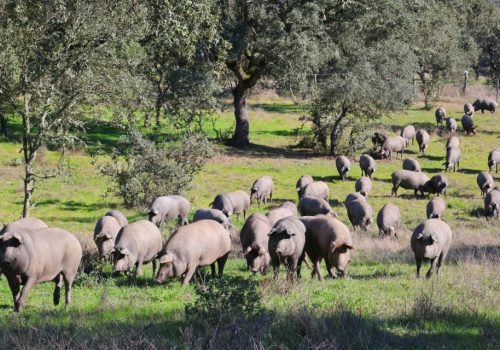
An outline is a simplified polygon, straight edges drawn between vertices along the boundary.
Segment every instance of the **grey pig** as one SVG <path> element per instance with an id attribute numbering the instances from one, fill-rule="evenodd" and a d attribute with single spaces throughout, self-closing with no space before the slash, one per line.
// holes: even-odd
<path id="1" fill-rule="evenodd" d="M 430 137 L 428 133 L 423 129 L 419 129 L 416 134 L 417 144 L 418 142 L 419 147 L 419 151 L 423 154 L 425 154 L 425 151 L 428 146 Z"/>
<path id="2" fill-rule="evenodd" d="M 493 114 L 498 106 L 497 102 L 491 99 L 487 98 L 488 99 L 477 99 L 473 104 L 474 110 L 476 111 L 480 110 L 484 115 L 484 110 L 490 111 Z"/>
<path id="3" fill-rule="evenodd" d="M 402 130 L 400 134 L 400 136 L 406 140 L 406 146 L 409 146 L 410 139 L 412 141 L 412 145 L 414 143 L 414 139 L 416 131 L 415 132 L 415 127 L 412 125 L 406 125 Z"/>
<path id="4" fill-rule="evenodd" d="M 446 196 L 447 189 L 449 185 L 449 181 L 448 180 L 444 175 L 440 174 L 436 175 L 434 175 L 425 186 L 426 190 L 426 192 L 433 193 L 437 193 L 438 195 L 442 194 Z"/>
<path id="5" fill-rule="evenodd" d="M 357 193 L 352 193 L 346 196 L 345 202 L 344 203 L 346 207 L 349 202 L 356 200 L 365 200 L 366 202 L 366 196 L 365 198 L 362 194 L 355 192 Z"/>
<path id="6" fill-rule="evenodd" d="M 446 117 L 446 110 L 442 107 L 438 107 L 435 112 L 436 123 L 438 126 L 442 124 Z"/>
<path id="7" fill-rule="evenodd" d="M 342 181 L 344 181 L 347 179 L 349 171 L 350 171 L 351 164 L 348 158 L 344 156 L 338 156 L 336 159 L 336 167 L 338 171 L 340 178 L 341 176 Z"/>
<path id="8" fill-rule="evenodd" d="M 371 191 L 372 187 L 372 181 L 369 177 L 363 176 L 356 181 L 355 186 L 355 190 L 361 194 L 366 197 L 368 197 L 368 195 Z"/>
<path id="9" fill-rule="evenodd" d="M 267 203 L 267 199 L 272 200 L 272 198 L 274 187 L 272 178 L 269 176 L 262 176 L 254 182 L 251 189 L 250 204 L 255 197 L 259 206 L 262 202 Z"/>
<path id="10" fill-rule="evenodd" d="M 106 213 L 105 216 L 109 216 L 115 218 L 118 222 L 121 228 L 127 225 L 128 224 L 128 220 L 124 214 L 117 210 L 111 210 Z"/>
<path id="11" fill-rule="evenodd" d="M 4 273 L 9 283 L 14 301 L 14 311 L 19 312 L 25 302 L 30 289 L 36 284 L 52 281 L 56 283 L 53 295 L 53 305 L 58 305 L 60 298 L 60 290 L 64 279 L 66 305 L 71 303 L 72 284 L 79 268 L 82 255 L 82 249 L 78 240 L 71 234 L 63 229 L 55 228 L 44 228 L 35 230 L 25 229 L 18 229 L 6 233 L 0 237 L 0 262 Z M 20 285 L 24 286 L 20 292 Z"/>
<path id="12" fill-rule="evenodd" d="M 494 184 L 494 180 L 492 176 L 487 172 L 483 171 L 484 172 L 479 173 L 477 177 L 477 183 L 479 187 L 481 192 L 481 195 L 483 198 L 488 191 L 493 188 Z"/>
<path id="13" fill-rule="evenodd" d="M 457 136 L 453 135 L 448 140 L 445 147 L 446 149 L 448 148 L 455 147 L 459 147 L 460 143 L 460 142 Z"/>
<path id="14" fill-rule="evenodd" d="M 121 228 L 120 224 L 115 217 L 105 215 L 98 220 L 95 227 L 93 239 L 98 249 L 100 257 L 104 257 L 110 255 L 114 248 L 117 235 Z"/>
<path id="15" fill-rule="evenodd" d="M 194 214 L 193 218 L 193 222 L 199 221 L 202 220 L 213 220 L 221 224 L 225 229 L 229 231 L 233 227 L 229 220 L 230 219 L 226 216 L 225 216 L 223 212 L 217 209 L 205 208 L 201 208 L 203 209 L 198 209 Z"/>
<path id="16" fill-rule="evenodd" d="M 135 276 L 137 277 L 142 274 L 142 265 L 151 262 L 153 263 L 153 277 L 156 270 L 157 260 L 162 249 L 162 236 L 158 227 L 151 222 L 146 220 L 140 220 L 124 227 L 120 230 L 117 236 L 115 246 L 113 251 L 114 257 L 114 263 L 113 272 L 127 272 L 135 265 L 136 269 Z"/>
<path id="17" fill-rule="evenodd" d="M 474 109 L 473 105 L 471 103 L 468 103 L 464 104 L 464 113 L 468 115 L 471 115 L 472 116 L 475 110 Z"/>
<path id="18" fill-rule="evenodd" d="M 370 179 L 373 179 L 373 174 L 375 171 L 376 166 L 375 161 L 370 155 L 364 154 L 360 156 L 360 158 L 359 162 L 361 170 L 361 174 L 370 177 Z"/>
<path id="19" fill-rule="evenodd" d="M 288 201 L 283 203 L 277 208 L 271 209 L 266 215 L 270 222 L 272 226 L 273 225 L 278 221 L 283 218 L 291 216 L 297 216 L 298 211 L 296 205 L 293 203 Z"/>
<path id="20" fill-rule="evenodd" d="M 446 126 L 449 131 L 453 133 L 455 133 L 457 129 L 457 122 L 453 117 L 452 119 L 451 117 L 446 119 Z"/>
<path id="21" fill-rule="evenodd" d="M 435 269 L 437 274 L 446 257 L 452 242 L 452 232 L 449 226 L 444 221 L 437 219 L 429 219 L 416 227 L 411 237 L 411 246 L 415 257 L 417 270 L 416 273 L 417 279 L 420 275 L 420 270 L 422 262 L 423 261 L 431 260 L 431 267 L 425 276 L 430 279 Z"/>
<path id="22" fill-rule="evenodd" d="M 185 198 L 181 196 L 177 195 L 170 195 L 168 196 L 163 196 L 156 198 L 150 206 L 148 213 L 149 217 L 149 221 L 153 222 L 158 228 L 166 220 L 170 220 L 180 218 L 181 225 L 189 224 L 187 218 L 191 207 L 189 201 Z"/>
<path id="23" fill-rule="evenodd" d="M 285 265 L 287 273 L 287 279 L 293 281 L 295 273 L 300 278 L 301 265 L 305 256 L 305 226 L 300 220 L 294 217 L 289 217 L 280 220 L 274 225 L 269 233 L 268 251 L 269 251 L 273 268 L 273 278 L 277 279 L 281 263 Z"/>
<path id="24" fill-rule="evenodd" d="M 240 232 L 240 239 L 244 255 L 247 262 L 247 268 L 253 273 L 261 272 L 263 274 L 267 273 L 271 258 L 268 251 L 268 244 L 269 238 L 268 233 L 271 231 L 272 225 L 266 216 L 256 213 L 250 216 L 245 222 Z"/>
<path id="25" fill-rule="evenodd" d="M 320 181 L 312 181 L 314 182 L 310 183 L 305 187 L 303 192 L 301 198 L 305 196 L 312 197 L 321 198 L 327 201 L 328 201 L 329 195 L 329 189 L 328 185 L 324 182 Z"/>
<path id="26" fill-rule="evenodd" d="M 486 215 L 487 216 L 494 216 L 498 218 L 500 215 L 500 190 L 497 185 L 493 190 L 492 190 L 485 195 L 484 200 L 484 207 Z"/>
<path id="27" fill-rule="evenodd" d="M 38 229 L 47 228 L 48 226 L 46 223 L 39 219 L 32 217 L 26 217 L 13 222 L 9 223 L 4 226 L 0 232 L 0 236 L 7 232 L 11 232 L 16 230 L 29 229 L 35 230 Z"/>
<path id="28" fill-rule="evenodd" d="M 298 180 L 296 184 L 296 190 L 298 194 L 299 199 L 300 199 L 306 186 L 310 183 L 314 181 L 312 177 L 309 175 L 302 175 Z"/>
<path id="29" fill-rule="evenodd" d="M 474 122 L 472 116 L 468 115 L 464 115 L 461 120 L 462 126 L 467 135 L 473 134 L 477 133 L 475 131 L 475 127 Z"/>
<path id="30" fill-rule="evenodd" d="M 332 209 L 328 202 L 323 199 L 311 197 L 302 197 L 298 204 L 298 210 L 302 216 L 312 216 L 320 214 L 326 215 L 330 215 L 336 218 L 336 213 Z"/>
<path id="31" fill-rule="evenodd" d="M 400 211 L 399 207 L 393 204 L 389 203 L 383 206 L 378 213 L 377 218 L 377 225 L 379 229 L 379 235 L 386 235 L 390 236 L 394 235 L 395 238 L 397 238 L 397 231 L 400 226 Z"/>
<path id="32" fill-rule="evenodd" d="M 446 149 L 445 171 L 451 171 L 453 167 L 453 172 L 458 171 L 460 171 L 460 167 L 461 153 L 460 149 L 456 147 L 452 147 Z"/>
<path id="33" fill-rule="evenodd" d="M 229 219 L 233 214 L 237 214 L 237 219 L 239 222 L 240 215 L 243 214 L 244 221 L 246 218 L 246 213 L 249 208 L 250 204 L 250 198 L 247 193 L 241 190 L 238 190 L 233 192 L 224 193 L 217 195 L 211 205 L 213 209 L 220 209 Z"/>
<path id="34" fill-rule="evenodd" d="M 393 187 L 392 190 L 391 195 L 397 196 L 397 191 L 400 186 L 404 189 L 410 189 L 414 190 L 414 195 L 417 196 L 417 193 L 420 191 L 423 197 L 425 189 L 424 186 L 429 179 L 423 172 L 415 172 L 407 170 L 399 170 L 391 174 Z"/>
<path id="35" fill-rule="evenodd" d="M 402 168 L 405 170 L 411 170 L 409 171 L 419 172 L 421 171 L 421 167 L 418 161 L 412 158 L 408 158 L 403 161 L 403 163 Z"/>
<path id="36" fill-rule="evenodd" d="M 224 267 L 231 249 L 231 241 L 229 233 L 218 222 L 211 220 L 201 220 L 179 228 L 168 240 L 164 248 L 160 257 L 160 267 L 155 281 L 162 284 L 167 278 L 174 277 L 183 277 L 182 286 L 187 286 L 196 270 L 200 266 L 206 266 L 210 265 L 212 274 L 215 278 L 215 262 L 218 266 L 218 273 L 219 277 L 223 276 Z"/>
<path id="37" fill-rule="evenodd" d="M 398 153 L 400 153 L 402 159 L 403 153 L 407 144 L 407 140 L 404 138 L 400 136 L 394 136 L 392 137 L 388 137 L 384 143 L 382 147 L 381 156 L 383 157 L 387 157 L 392 160 L 392 153 L 395 152 L 397 157 Z"/>
<path id="38" fill-rule="evenodd" d="M 490 152 L 488 156 L 488 164 L 490 173 L 495 165 L 496 171 L 497 174 L 500 162 L 500 148 L 496 148 Z"/>
<path id="39" fill-rule="evenodd" d="M 323 258 L 330 278 L 337 278 L 334 268 L 336 269 L 341 277 L 346 277 L 348 273 L 348 266 L 350 262 L 350 250 L 354 248 L 350 232 L 346 225 L 334 218 L 326 216 L 321 216 L 305 221 L 306 231 L 306 239 L 305 250 L 313 265 L 312 278 L 316 275 L 321 282 L 323 278 L 320 271 L 320 263 Z"/>
<path id="40" fill-rule="evenodd" d="M 353 227 L 353 228 L 360 227 L 365 231 L 368 231 L 370 226 L 373 221 L 373 210 L 369 203 L 365 200 L 355 200 L 349 202 L 346 204 L 348 217 Z"/>
<path id="41" fill-rule="evenodd" d="M 442 219 L 444 213 L 446 209 L 446 204 L 444 200 L 440 197 L 435 197 L 428 202 L 426 209 L 427 218 L 429 219 L 433 218 Z"/>

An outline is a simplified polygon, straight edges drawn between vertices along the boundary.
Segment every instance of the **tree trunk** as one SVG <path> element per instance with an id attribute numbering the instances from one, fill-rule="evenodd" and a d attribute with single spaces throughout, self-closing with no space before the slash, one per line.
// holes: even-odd
<path id="1" fill-rule="evenodd" d="M 8 127 L 7 121 L 7 117 L 5 115 L 1 115 L 0 118 L 0 131 L 2 135 L 6 136 L 7 134 L 7 125 Z"/>
<path id="2" fill-rule="evenodd" d="M 25 218 L 29 216 L 29 212 L 31 204 L 31 199 L 34 188 L 34 179 L 32 175 L 32 164 L 25 164 L 25 168 L 24 189 L 24 196 L 23 207 L 22 218 Z"/>
<path id="3" fill-rule="evenodd" d="M 240 81 L 232 91 L 234 99 L 235 116 L 236 124 L 235 130 L 231 141 L 231 145 L 239 147 L 249 145 L 249 117 L 248 112 L 247 99 L 250 93 L 250 88 L 245 86 L 244 82 Z"/>
<path id="4" fill-rule="evenodd" d="M 161 108 L 162 102 L 161 104 L 161 99 L 162 98 L 158 97 L 157 98 L 155 109 L 155 115 L 156 125 L 158 128 L 161 127 Z"/>
<path id="5" fill-rule="evenodd" d="M 337 152 L 338 141 L 337 136 L 337 132 L 341 122 L 344 118 L 346 116 L 346 112 L 347 111 L 343 110 L 342 111 L 337 117 L 331 131 L 330 136 L 330 151 L 331 155 L 335 155 Z"/>

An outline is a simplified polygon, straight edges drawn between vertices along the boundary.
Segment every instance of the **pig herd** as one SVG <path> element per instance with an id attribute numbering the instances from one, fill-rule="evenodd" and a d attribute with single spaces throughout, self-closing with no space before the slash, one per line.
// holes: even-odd
<path id="1" fill-rule="evenodd" d="M 297 205 L 289 200 L 265 213 L 254 213 L 247 218 L 247 213 L 254 200 L 259 206 L 272 200 L 275 188 L 272 177 L 262 176 L 253 183 L 249 193 L 240 190 L 218 194 L 208 208 L 195 210 L 192 222 L 187 221 L 192 206 L 186 198 L 176 195 L 158 197 L 151 204 L 147 213 L 148 219 L 130 223 L 123 214 L 115 210 L 109 211 L 96 222 L 93 238 L 101 258 L 111 258 L 114 273 L 128 273 L 134 271 L 136 277 L 141 275 L 144 264 L 152 263 L 153 277 L 159 284 L 172 277 L 182 278 L 182 286 L 187 286 L 199 267 L 210 266 L 212 275 L 222 277 L 225 264 L 231 251 L 232 239 L 237 235 L 230 219 L 235 215 L 238 222 L 242 214 L 245 221 L 238 235 L 249 272 L 265 274 L 272 266 L 274 279 L 278 277 L 281 265 L 285 268 L 287 279 L 292 281 L 301 277 L 301 266 L 307 257 L 311 263 L 311 277 L 322 280 L 320 265 L 324 259 L 329 278 L 346 277 L 351 259 L 350 251 L 355 247 L 348 227 L 338 219 L 329 202 L 330 196 L 328 184 L 305 174 L 297 180 L 295 189 L 298 195 Z M 82 249 L 78 240 L 70 233 L 62 229 L 49 227 L 41 220 L 34 218 L 25 218 L 6 225 L 0 232 L 0 254 L 1 272 L 5 275 L 12 293 L 15 311 L 19 311 L 25 302 L 30 289 L 36 284 L 51 281 L 55 283 L 53 302 L 59 304 L 61 286 L 64 282 L 66 304 L 71 303 L 71 288 L 81 262 Z M 431 266 L 425 277 L 438 273 L 451 245 L 452 231 L 443 219 L 447 204 L 440 195 L 446 196 L 448 181 L 445 175 L 439 174 L 429 178 L 415 159 L 407 157 L 402 164 L 402 168 L 391 174 L 392 190 L 390 194 L 396 196 L 399 188 L 413 191 L 415 195 L 438 194 L 427 203 L 427 220 L 416 227 L 411 236 L 411 247 L 414 252 L 418 278 L 422 261 L 431 261 Z M 376 162 L 372 156 L 364 154 L 358 159 L 362 174 L 355 184 L 355 191 L 347 196 L 344 203 L 352 227 L 368 230 L 373 221 L 373 211 L 368 199 L 373 186 Z M 409 125 L 402 129 L 400 136 L 387 136 L 379 132 L 373 134 L 374 153 L 382 157 L 403 156 L 404 150 L 417 140 L 419 152 L 426 153 L 430 135 L 425 130 Z M 500 186 L 495 186 L 493 176 L 484 170 L 477 177 L 477 183 L 484 201 L 485 215 L 500 216 Z M 377 212 L 376 221 L 381 236 L 397 237 L 401 224 L 401 213 L 399 207 L 388 202 Z M 459 171 L 461 155 L 459 138 L 452 134 L 446 145 L 445 171 Z M 341 180 L 347 180 L 352 162 L 344 155 L 336 158 L 336 167 Z M 164 221 L 178 219 L 180 225 L 165 243 L 160 229 Z M 464 106 L 465 115 L 471 118 L 475 109 L 491 110 L 493 105 L 479 101 Z M 500 160 L 500 147 L 489 152 L 487 164 L 490 171 L 497 171 Z M 444 109 L 439 107 L 435 114 L 438 125 L 445 120 L 451 125 Z"/>

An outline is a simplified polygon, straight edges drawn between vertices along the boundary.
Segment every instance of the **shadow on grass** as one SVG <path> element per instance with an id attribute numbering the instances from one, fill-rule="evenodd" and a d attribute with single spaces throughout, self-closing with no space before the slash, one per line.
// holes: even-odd
<path id="1" fill-rule="evenodd" d="M 294 113 L 304 113 L 308 111 L 308 105 L 302 104 L 294 104 L 274 103 L 263 103 L 259 104 L 250 104 L 250 109 L 261 109 L 268 112 L 281 113 L 285 114 Z"/>
<path id="2" fill-rule="evenodd" d="M 251 143 L 244 148 L 228 148 L 225 152 L 231 155 L 235 155 L 248 157 L 255 158 L 276 158 L 299 159 L 304 159 L 316 155 L 310 152 L 294 150 L 290 148 L 281 148 Z"/>
<path id="3" fill-rule="evenodd" d="M 67 201 L 63 201 L 56 199 L 49 199 L 37 201 L 37 206 L 41 207 L 51 205 L 57 205 L 61 210 L 74 211 L 78 211 L 82 210 L 91 211 L 102 209 L 108 211 L 106 210 L 116 209 L 108 203 L 102 202 L 96 203 L 92 203 L 88 204 L 71 200 Z M 75 221 L 73 220 L 67 220 L 70 221 Z"/>

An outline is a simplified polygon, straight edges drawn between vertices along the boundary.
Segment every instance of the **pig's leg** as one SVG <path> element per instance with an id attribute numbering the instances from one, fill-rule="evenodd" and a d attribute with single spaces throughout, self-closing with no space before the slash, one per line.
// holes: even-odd
<path id="1" fill-rule="evenodd" d="M 18 299 L 17 300 L 15 304 L 15 312 L 19 312 L 25 302 L 25 301 L 30 290 L 35 284 L 36 280 L 36 279 L 32 277 L 27 280 L 22 289 Z"/>
<path id="2" fill-rule="evenodd" d="M 136 278 L 141 276 L 142 272 L 143 261 L 141 260 L 137 262 L 136 267 L 136 271 L 135 276 Z"/>
<path id="3" fill-rule="evenodd" d="M 188 268 L 183 280 L 182 285 L 182 286 L 186 287 L 185 286 L 189 285 L 189 283 L 192 277 L 195 272 L 197 267 L 195 265 L 194 267 L 188 266 Z"/>
<path id="4" fill-rule="evenodd" d="M 63 280 L 62 275 L 60 274 L 53 280 L 55 283 L 55 289 L 53 295 L 53 301 L 54 305 L 58 305 L 60 300 L 60 293 Z"/>
<path id="5" fill-rule="evenodd" d="M 6 274 L 6 277 L 10 287 L 13 298 L 14 304 L 14 308 L 16 312 L 16 302 L 19 296 L 20 286 L 19 282 L 15 276 L 8 274 Z"/>
<path id="6" fill-rule="evenodd" d="M 72 284 L 76 275 L 76 271 L 72 272 L 62 272 L 63 276 L 65 285 L 65 304 L 68 305 L 71 303 L 72 297 Z"/>
<path id="7" fill-rule="evenodd" d="M 155 277 L 157 266 L 158 259 L 153 259 L 152 261 L 153 277 L 154 279 Z"/>
<path id="8" fill-rule="evenodd" d="M 211 270 L 211 274 L 212 278 L 215 278 L 216 277 L 216 273 L 215 262 L 214 263 L 210 265 Z"/>
<path id="9" fill-rule="evenodd" d="M 435 258 L 431 260 L 431 266 L 429 270 L 426 275 L 426 279 L 427 278 L 429 279 L 432 275 L 435 269 L 438 262 L 438 258 Z"/>
<path id="10" fill-rule="evenodd" d="M 417 270 L 416 271 L 416 277 L 419 278 L 420 276 L 420 271 L 422 262 L 422 258 L 420 258 L 416 256 L 415 257 Z"/>
<path id="11" fill-rule="evenodd" d="M 229 253 L 226 254 L 217 260 L 218 270 L 219 274 L 219 278 L 222 278 L 225 265 L 226 262 L 228 257 Z"/>

